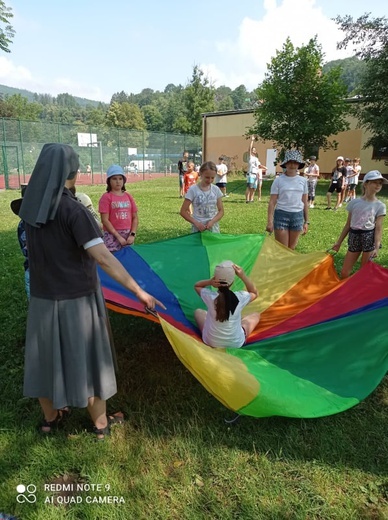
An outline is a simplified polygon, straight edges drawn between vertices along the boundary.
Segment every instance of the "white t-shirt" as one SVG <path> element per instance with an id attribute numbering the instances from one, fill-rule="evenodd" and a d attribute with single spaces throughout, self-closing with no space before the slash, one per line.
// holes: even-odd
<path id="1" fill-rule="evenodd" d="M 298 212 L 304 209 L 304 204 L 301 197 L 308 192 L 307 180 L 299 175 L 293 176 L 293 177 L 283 174 L 277 177 L 276 177 L 271 187 L 270 195 L 278 195 L 276 206 L 276 209 L 278 209 L 289 212 Z"/>
<path id="2" fill-rule="evenodd" d="M 227 167 L 223 162 L 222 164 L 218 164 L 216 165 L 217 173 L 215 180 L 215 183 L 227 183 L 227 171 L 228 171 Z"/>
<path id="3" fill-rule="evenodd" d="M 376 200 L 375 202 L 367 201 L 362 198 L 358 198 L 350 201 L 345 209 L 350 212 L 351 216 L 350 228 L 358 230 L 374 230 L 376 218 L 380 216 L 386 215 L 386 205 L 380 201 Z"/>
<path id="4" fill-rule="evenodd" d="M 357 174 L 349 178 L 349 184 L 353 184 L 358 185 L 359 180 L 359 176 L 361 172 L 361 167 L 362 166 L 358 165 L 352 168 L 357 172 Z M 354 171 L 350 173 L 354 174 Z"/>
<path id="5" fill-rule="evenodd" d="M 258 157 L 254 155 L 250 155 L 249 160 L 249 162 L 248 173 L 255 174 L 257 174 L 259 169 L 260 163 L 260 162 Z"/>
<path id="6" fill-rule="evenodd" d="M 305 170 L 305 175 L 307 176 L 307 180 L 313 183 L 317 182 L 318 177 L 320 172 L 319 170 L 319 166 L 316 164 L 312 165 L 309 165 Z"/>
<path id="7" fill-rule="evenodd" d="M 223 197 L 221 190 L 215 185 L 211 184 L 209 190 L 203 191 L 197 183 L 189 188 L 189 189 L 184 197 L 192 202 L 193 210 L 193 218 L 199 222 L 206 224 L 218 213 L 217 203 L 218 199 Z M 217 222 L 210 231 L 217 233 L 219 233 L 219 222 Z M 192 232 L 198 232 L 198 229 L 194 226 L 192 226 Z"/>
<path id="8" fill-rule="evenodd" d="M 224 322 L 220 322 L 216 320 L 216 313 L 214 301 L 218 297 L 218 292 L 205 288 L 201 290 L 200 295 L 208 309 L 203 331 L 202 336 L 204 343 L 213 347 L 230 348 L 240 348 L 245 342 L 245 335 L 241 325 L 241 314 L 242 310 L 250 301 L 250 294 L 246 291 L 238 291 L 234 293 L 237 297 L 239 302 L 233 314 L 229 316 L 228 320 Z"/>

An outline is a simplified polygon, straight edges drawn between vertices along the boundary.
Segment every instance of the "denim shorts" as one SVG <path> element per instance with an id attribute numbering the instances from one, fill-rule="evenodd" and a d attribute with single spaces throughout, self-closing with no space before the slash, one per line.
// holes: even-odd
<path id="1" fill-rule="evenodd" d="M 301 231 L 303 230 L 304 218 L 304 214 L 303 210 L 296 212 L 289 212 L 279 209 L 275 209 L 274 216 L 274 229 L 282 230 Z"/>

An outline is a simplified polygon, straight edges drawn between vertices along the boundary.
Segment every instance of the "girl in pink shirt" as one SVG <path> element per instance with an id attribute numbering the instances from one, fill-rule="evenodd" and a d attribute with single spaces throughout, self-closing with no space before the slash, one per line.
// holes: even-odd
<path id="1" fill-rule="evenodd" d="M 111 165 L 107 171 L 107 192 L 100 198 L 99 207 L 104 234 L 104 241 L 107 248 L 112 252 L 117 251 L 124 247 L 134 243 L 138 226 L 138 210 L 135 202 L 132 196 L 126 192 L 125 186 L 126 178 L 122 167 L 118 165 Z"/>

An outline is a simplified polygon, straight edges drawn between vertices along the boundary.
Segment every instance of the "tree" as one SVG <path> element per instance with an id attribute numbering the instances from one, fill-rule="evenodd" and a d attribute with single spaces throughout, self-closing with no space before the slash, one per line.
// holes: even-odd
<path id="1" fill-rule="evenodd" d="M 5 5 L 4 1 L 0 0 L 0 23 L 5 24 L 4 28 L 0 28 L 0 49 L 6 52 L 10 52 L 9 46 L 12 42 L 12 39 L 15 33 L 14 29 L 10 24 L 10 20 L 13 16 L 12 9 Z"/>
<path id="2" fill-rule="evenodd" d="M 162 115 L 158 107 L 153 104 L 148 105 L 144 105 L 141 109 L 145 122 L 146 122 L 147 130 L 157 132 L 163 131 L 164 127 L 164 123 Z"/>
<path id="3" fill-rule="evenodd" d="M 214 111 L 215 105 L 214 99 L 215 97 L 215 89 L 208 78 L 202 70 L 197 65 L 194 66 L 191 80 L 184 90 L 183 94 L 183 98 L 186 109 L 186 118 L 189 124 L 186 132 L 195 135 L 201 135 L 202 131 L 202 113 Z"/>
<path id="4" fill-rule="evenodd" d="M 108 110 L 106 116 L 106 125 L 118 128 L 125 129 L 144 130 L 146 127 L 143 115 L 139 107 L 136 105 L 124 102 L 122 103 L 112 102 Z"/>
<path id="5" fill-rule="evenodd" d="M 75 97 L 67 93 L 60 93 L 56 98 L 55 102 L 58 106 L 70 108 L 74 108 L 79 107 L 79 105 L 76 100 Z"/>
<path id="6" fill-rule="evenodd" d="M 19 94 L 15 94 L 11 96 L 6 96 L 4 101 L 3 110 L 8 106 L 8 111 L 10 115 L 5 115 L 2 117 L 11 117 L 24 120 L 28 120 L 37 121 L 40 117 L 41 112 L 43 108 L 41 104 L 34 102 L 30 103 L 27 99 Z"/>
<path id="7" fill-rule="evenodd" d="M 364 149 L 372 145 L 375 149 L 374 157 L 379 158 L 379 150 L 388 148 L 388 85 L 387 81 L 388 59 L 388 21 L 387 17 L 370 18 L 370 13 L 367 13 L 355 20 L 349 15 L 342 17 L 338 16 L 335 20 L 345 35 L 344 39 L 337 45 L 340 50 L 352 43 L 357 57 L 365 61 L 365 71 L 356 90 L 360 102 L 356 104 L 355 110 L 361 126 L 371 132 L 371 137 L 365 142 Z"/>
<path id="8" fill-rule="evenodd" d="M 251 97 L 248 92 L 245 86 L 241 85 L 236 88 L 236 89 L 232 91 L 231 96 L 232 99 L 234 104 L 234 108 L 237 110 L 248 108 L 248 106 L 250 106 Z"/>
<path id="9" fill-rule="evenodd" d="M 340 68 L 335 68 L 326 73 L 322 73 L 323 53 L 315 37 L 305 46 L 295 49 L 290 39 L 286 40 L 282 50 L 278 52 L 269 65 L 263 82 L 256 91 L 258 105 L 254 112 L 255 123 L 249 130 L 248 134 L 257 134 L 261 140 L 273 140 L 276 147 L 280 148 L 279 158 L 282 158 L 286 149 L 298 149 L 306 156 L 320 148 L 327 149 L 336 147 L 336 141 L 330 141 L 329 137 L 350 128 L 345 116 L 349 110 L 349 106 L 345 101 L 346 87 L 340 79 Z"/>
<path id="10" fill-rule="evenodd" d="M 354 55 L 353 57 L 331 61 L 324 65 L 322 71 L 326 73 L 333 68 L 340 67 L 341 71 L 341 80 L 345 83 L 347 87 L 347 91 L 350 95 L 354 94 L 356 90 L 359 85 L 364 74 L 366 65 L 364 61 Z"/>

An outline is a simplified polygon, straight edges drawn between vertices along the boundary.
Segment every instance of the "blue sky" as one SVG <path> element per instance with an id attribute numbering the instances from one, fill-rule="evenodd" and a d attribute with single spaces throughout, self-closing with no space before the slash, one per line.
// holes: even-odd
<path id="1" fill-rule="evenodd" d="M 185 85 L 190 79 L 194 65 L 199 65 L 205 71 L 216 86 L 225 85 L 234 88 L 243 83 L 250 90 L 256 87 L 263 79 L 267 64 L 288 36 L 297 47 L 317 34 L 328 61 L 352 55 L 351 50 L 338 52 L 335 45 L 342 37 L 332 17 L 349 14 L 355 17 L 371 11 L 373 17 L 386 15 L 385 0 L 271 0 L 253 0 L 246 2 L 235 0 L 196 0 L 189 2 L 174 0 L 113 0 L 109 2 L 97 0 L 4 0 L 13 9 L 14 17 L 12 21 L 16 33 L 10 54 L 0 53 L 0 83 L 6 85 L 54 95 L 65 92 L 73 95 L 109 102 L 115 92 L 139 93 L 144 87 L 162 91 L 168 83 Z"/>

